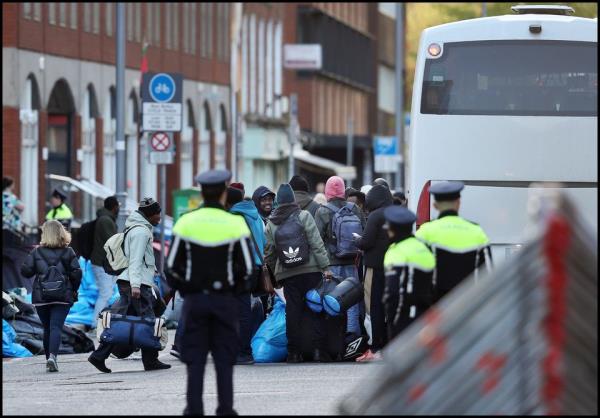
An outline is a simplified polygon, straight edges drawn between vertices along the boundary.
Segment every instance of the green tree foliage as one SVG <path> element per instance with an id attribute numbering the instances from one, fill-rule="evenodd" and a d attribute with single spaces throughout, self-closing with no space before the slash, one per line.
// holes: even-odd
<path id="1" fill-rule="evenodd" d="M 415 67 L 420 37 L 423 30 L 429 27 L 457 21 L 482 17 L 482 3 L 406 3 L 406 15 L 405 78 L 405 110 L 410 111 Z M 560 3 L 546 2 L 532 3 L 506 2 L 504 3 L 487 3 L 487 16 L 494 16 L 512 14 L 511 6 L 521 4 L 559 4 L 571 6 L 575 11 L 575 16 L 591 18 L 597 17 L 598 3 Z"/>

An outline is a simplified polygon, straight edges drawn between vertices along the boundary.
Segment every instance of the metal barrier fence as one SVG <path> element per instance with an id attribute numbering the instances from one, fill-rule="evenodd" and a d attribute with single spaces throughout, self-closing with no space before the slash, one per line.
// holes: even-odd
<path id="1" fill-rule="evenodd" d="M 598 316 L 597 287 L 597 231 L 588 231 L 570 201 L 560 195 L 546 191 L 530 200 L 530 208 L 534 208 L 536 222 L 529 232 L 530 239 L 518 254 L 486 276 L 480 277 L 477 284 L 470 277 L 390 343 L 383 353 L 383 367 L 339 405 L 342 414 L 389 414 L 400 415 L 423 414 L 505 414 L 597 414 L 597 334 Z"/>

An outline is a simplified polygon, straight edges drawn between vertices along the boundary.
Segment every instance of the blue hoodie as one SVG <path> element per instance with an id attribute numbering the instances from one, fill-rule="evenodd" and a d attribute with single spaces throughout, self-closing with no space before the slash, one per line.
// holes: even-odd
<path id="1" fill-rule="evenodd" d="M 264 254 L 265 239 L 264 226 L 262 219 L 253 201 L 251 200 L 246 200 L 236 203 L 230 210 L 231 213 L 242 215 L 245 219 L 257 244 L 261 254 Z M 251 245 L 256 265 L 261 267 L 262 263 L 260 258 L 256 253 L 256 249 L 253 242 Z"/>

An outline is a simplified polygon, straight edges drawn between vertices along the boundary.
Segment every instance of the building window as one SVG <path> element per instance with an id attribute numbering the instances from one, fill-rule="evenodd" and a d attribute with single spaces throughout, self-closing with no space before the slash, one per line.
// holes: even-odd
<path id="1" fill-rule="evenodd" d="M 77 18 L 78 20 L 77 11 L 78 13 L 77 3 L 70 3 L 70 25 L 71 29 L 77 29 Z"/>
<path id="2" fill-rule="evenodd" d="M 223 3 L 224 11 L 222 30 L 225 32 L 223 37 L 224 41 L 224 52 L 223 54 L 225 62 L 229 60 L 230 48 L 230 27 L 229 23 L 230 5 L 229 3 Z"/>
<path id="3" fill-rule="evenodd" d="M 141 10 L 141 3 L 135 3 L 134 11 L 135 13 L 135 39 L 137 42 L 141 42 L 141 19 L 142 15 Z"/>
<path id="4" fill-rule="evenodd" d="M 67 4 L 63 2 L 62 2 L 60 3 L 59 4 L 59 25 L 63 27 L 67 27 Z"/>
<path id="5" fill-rule="evenodd" d="M 32 17 L 32 3 L 23 3 L 23 18 L 26 19 L 31 19 Z"/>
<path id="6" fill-rule="evenodd" d="M 83 30 L 86 32 L 91 32 L 91 3 L 84 3 L 83 6 Z"/>
<path id="7" fill-rule="evenodd" d="M 212 3 L 201 3 L 201 56 L 204 58 L 210 58 L 212 55 Z"/>
<path id="8" fill-rule="evenodd" d="M 217 57 L 219 60 L 228 61 L 229 29 L 228 21 L 229 19 L 229 5 L 226 3 L 217 3 L 217 23 L 219 29 L 217 35 Z"/>
<path id="9" fill-rule="evenodd" d="M 126 12 L 127 20 L 126 18 L 127 32 L 127 40 L 129 41 L 133 41 L 133 4 L 131 3 L 127 3 Z"/>
<path id="10" fill-rule="evenodd" d="M 108 36 L 112 36 L 113 29 L 113 19 L 112 14 L 113 8 L 111 3 L 105 3 L 106 19 L 105 17 L 106 23 L 106 28 L 105 28 L 107 37 Z"/>
<path id="11" fill-rule="evenodd" d="M 37 2 L 38 3 L 33 3 L 33 19 L 36 21 L 41 22 L 41 3 Z"/>
<path id="12" fill-rule="evenodd" d="M 171 4 L 165 4 L 165 18 L 166 22 L 165 35 L 165 39 L 166 43 L 165 45 L 166 49 L 171 49 L 172 47 L 171 32 Z"/>
<path id="13" fill-rule="evenodd" d="M 155 18 L 154 31 L 154 41 L 156 46 L 160 46 L 161 21 L 160 13 L 161 11 L 161 4 L 159 3 L 155 3 L 154 5 L 155 9 L 154 18 Z"/>
<path id="14" fill-rule="evenodd" d="M 196 11 L 196 3 L 191 3 L 190 6 L 190 13 L 189 15 L 191 32 L 190 35 L 190 53 L 194 55 L 196 54 L 196 16 L 197 18 Z"/>
<path id="15" fill-rule="evenodd" d="M 93 33 L 95 34 L 99 34 L 100 32 L 100 3 L 93 3 Z"/>
<path id="16" fill-rule="evenodd" d="M 153 45 L 152 33 L 151 31 L 153 23 L 153 14 L 154 4 L 148 3 L 146 3 L 146 18 L 144 34 L 145 34 L 145 40 L 149 45 Z"/>
<path id="17" fill-rule="evenodd" d="M 179 3 L 170 4 L 173 9 L 172 12 L 173 23 L 172 26 L 173 47 L 174 51 L 179 49 L 179 42 L 178 44 L 179 38 Z"/>
<path id="18" fill-rule="evenodd" d="M 56 16 L 55 3 L 51 2 L 52 3 L 48 3 L 48 18 L 49 24 L 54 25 L 56 24 Z"/>
<path id="19" fill-rule="evenodd" d="M 189 36 L 188 38 L 189 30 L 189 3 L 183 3 L 182 8 L 183 6 L 183 52 L 185 53 L 189 53 Z"/>

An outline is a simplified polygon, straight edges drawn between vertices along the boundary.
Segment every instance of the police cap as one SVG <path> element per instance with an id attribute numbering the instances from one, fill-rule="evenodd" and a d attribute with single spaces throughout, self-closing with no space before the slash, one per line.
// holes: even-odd
<path id="1" fill-rule="evenodd" d="M 52 193 L 52 196 L 57 198 L 64 202 L 67 198 L 67 196 L 59 190 L 58 189 L 54 189 Z"/>
<path id="2" fill-rule="evenodd" d="M 464 183 L 456 181 L 446 181 L 438 183 L 431 186 L 429 192 L 434 195 L 435 201 L 451 201 L 460 198 L 460 192 L 464 187 Z"/>
<path id="3" fill-rule="evenodd" d="M 411 225 L 416 221 L 416 217 L 414 213 L 408 209 L 402 206 L 396 205 L 392 205 L 384 208 L 384 216 L 387 222 L 394 225 Z"/>
<path id="4" fill-rule="evenodd" d="M 203 186 L 214 186 L 223 185 L 231 179 L 231 172 L 227 170 L 208 170 L 198 175 L 195 179 L 197 183 Z"/>

